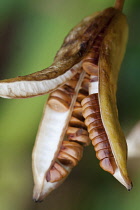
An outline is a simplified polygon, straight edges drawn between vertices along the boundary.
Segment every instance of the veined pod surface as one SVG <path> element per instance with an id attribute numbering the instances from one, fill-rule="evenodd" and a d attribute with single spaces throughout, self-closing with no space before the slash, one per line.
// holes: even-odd
<path id="1" fill-rule="evenodd" d="M 109 172 L 125 186 L 129 191 L 132 187 L 132 184 L 129 178 L 127 170 L 127 147 L 125 138 L 119 123 L 118 117 L 118 113 L 116 103 L 116 94 L 118 73 L 124 56 L 127 41 L 128 37 L 128 27 L 127 23 L 126 18 L 119 10 L 114 16 L 110 22 L 108 26 L 104 31 L 104 36 L 102 39 L 100 44 L 96 45 L 99 56 L 95 59 L 94 53 L 87 55 L 87 59 L 83 61 L 83 68 L 91 74 L 91 80 L 89 89 L 89 93 L 93 95 L 86 98 L 82 101 L 83 109 L 83 114 L 86 119 L 85 122 L 88 127 L 88 129 L 90 136 L 89 136 L 95 148 L 97 158 L 100 160 L 100 166 L 105 170 Z M 88 68 L 88 62 L 92 63 L 90 64 Z"/>

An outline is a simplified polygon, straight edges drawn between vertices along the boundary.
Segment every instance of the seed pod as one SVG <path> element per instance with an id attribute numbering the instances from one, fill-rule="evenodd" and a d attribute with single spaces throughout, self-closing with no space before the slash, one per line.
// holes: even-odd
<path id="1" fill-rule="evenodd" d="M 70 166 L 67 167 L 63 166 L 57 162 L 57 156 L 62 145 L 63 139 L 65 135 L 67 126 L 69 122 L 69 119 L 71 115 L 73 108 L 74 105 L 85 74 L 85 72 L 81 72 L 81 73 L 74 90 L 75 94 L 73 95 L 72 96 L 69 108 L 67 110 L 59 112 L 60 111 L 56 109 L 52 109 L 56 106 L 50 106 L 48 103 L 45 107 L 45 109 L 43 117 L 37 136 L 35 144 L 32 155 L 32 163 L 33 171 L 35 186 L 34 185 L 33 199 L 36 201 L 40 201 L 54 189 L 60 185 L 64 180 L 71 170 L 72 167 Z M 65 88 L 64 86 L 64 88 L 62 86 L 63 92 Z M 64 101 L 68 99 L 64 97 Z M 61 97 L 63 97 L 64 96 L 62 94 Z M 53 92 L 52 95 L 54 95 Z M 50 97 L 51 99 L 51 94 Z"/>
<path id="2" fill-rule="evenodd" d="M 59 153 L 58 154 L 56 157 L 56 161 L 55 162 L 48 171 L 46 175 L 46 178 L 47 182 L 55 183 L 56 182 L 60 182 L 65 178 L 66 178 L 72 168 L 77 165 L 80 160 L 81 160 L 83 153 L 83 146 L 85 146 L 89 145 L 90 139 L 89 141 L 88 133 L 86 129 L 86 127 L 83 121 L 84 121 L 81 110 L 77 113 L 77 106 L 74 107 L 71 118 L 70 117 L 69 125 L 66 132 L 67 136 L 67 141 L 65 140 L 62 142 Z M 76 101 L 75 105 L 78 103 L 78 107 L 81 109 L 83 108 L 79 102 Z M 84 90 L 82 87 L 79 91 L 84 92 Z M 85 92 L 84 97 L 85 97 L 89 94 Z M 76 113 L 76 117 L 73 117 L 74 114 L 75 116 L 75 111 Z M 66 170 L 67 172 L 67 173 L 65 172 Z M 63 90 L 63 85 L 62 88 Z M 78 96 L 77 99 L 78 101 Z M 60 167 L 55 167 L 58 166 Z M 63 171 L 64 169 L 64 173 Z"/>
<path id="3" fill-rule="evenodd" d="M 130 190 L 132 186 L 127 173 L 126 164 L 126 159 L 127 153 L 125 139 L 120 127 L 118 120 L 118 116 L 116 104 L 116 86 L 118 73 L 124 54 L 127 37 L 127 25 L 125 16 L 121 12 L 114 8 L 109 8 L 99 13 L 87 17 L 69 33 L 57 54 L 52 65 L 45 70 L 28 75 L 0 81 L 0 96 L 7 98 L 26 98 L 40 95 L 52 92 L 49 98 L 48 103 L 45 107 L 44 115 L 41 123 L 34 148 L 32 157 L 33 173 L 35 185 L 34 190 L 33 197 L 35 201 L 40 201 L 54 189 L 59 186 L 77 163 L 81 159 L 84 146 L 89 144 L 87 125 L 90 137 L 95 148 L 97 158 L 100 160 L 100 165 L 103 169 L 108 171 Z M 65 133 L 67 133 L 67 140 L 63 141 Z M 80 71 L 80 77 L 73 77 Z M 82 112 L 81 102 L 83 107 L 83 117 Z M 84 69 L 90 76 L 85 74 Z M 82 90 L 80 88 L 82 83 Z"/>
<path id="4" fill-rule="evenodd" d="M 85 118 L 85 124 L 88 126 L 89 136 L 95 148 L 97 158 L 100 160 L 100 166 L 105 170 L 109 172 L 125 186 L 129 191 L 132 187 L 132 184 L 129 178 L 126 166 L 127 154 L 127 150 L 126 141 L 118 120 L 118 113 L 116 105 L 116 91 L 118 74 L 120 67 L 124 54 L 127 40 L 128 32 L 128 28 L 125 16 L 119 11 L 112 19 L 108 27 L 104 31 L 103 39 L 98 47 L 98 58 L 96 55 L 96 63 L 95 63 L 94 54 L 89 53 L 87 56 L 91 63 L 94 63 L 97 65 L 98 73 L 93 70 L 96 68 L 90 66 L 90 71 L 91 77 L 89 91 L 91 95 L 86 98 L 82 101 L 83 111 L 83 115 Z M 83 67 L 87 71 L 89 65 L 84 65 L 85 60 L 83 63 Z M 98 76 L 98 80 L 94 79 Z"/>

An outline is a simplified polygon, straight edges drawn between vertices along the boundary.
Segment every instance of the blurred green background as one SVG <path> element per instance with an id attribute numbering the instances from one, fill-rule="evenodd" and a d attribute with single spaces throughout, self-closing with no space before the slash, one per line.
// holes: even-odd
<path id="1" fill-rule="evenodd" d="M 45 210 L 94 210 L 119 210 L 140 210 L 140 165 L 139 160 L 129 160 L 129 171 L 134 184 L 133 190 L 129 192 L 110 175 L 102 170 L 99 166 L 92 146 L 85 149 L 84 156 L 82 160 L 79 164 L 72 172 L 65 182 L 56 190 L 49 195 L 43 203 L 35 204 L 32 200 L 32 194 L 33 182 L 31 166 L 31 154 L 40 119 L 47 96 L 35 97 L 37 98 L 12 100 L 4 99 L 0 99 L 0 210 Z M 96 11 L 99 11 L 114 4 L 114 0 L 101 0 L 97 1 L 93 0 L 73 0 L 69 1 L 59 0 L 1 0 L 0 3 L 0 79 L 9 78 L 19 75 L 23 75 L 40 70 L 50 65 L 64 38 L 71 28 L 79 22 L 84 17 Z M 126 135 L 132 127 L 140 118 L 140 72 L 139 68 L 140 64 L 139 54 L 140 50 L 140 29 L 139 25 L 140 15 L 140 4 L 139 0 L 130 0 L 126 1 L 124 11 L 127 16 L 130 27 L 130 35 L 126 55 L 121 70 L 119 79 L 118 96 L 118 105 L 121 124 Z"/>

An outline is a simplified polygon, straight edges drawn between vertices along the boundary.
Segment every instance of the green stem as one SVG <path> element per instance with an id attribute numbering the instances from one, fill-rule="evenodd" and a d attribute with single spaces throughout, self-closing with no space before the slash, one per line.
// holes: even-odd
<path id="1" fill-rule="evenodd" d="M 114 7 L 119 10 L 122 11 L 125 0 L 116 0 L 115 2 L 115 6 Z"/>

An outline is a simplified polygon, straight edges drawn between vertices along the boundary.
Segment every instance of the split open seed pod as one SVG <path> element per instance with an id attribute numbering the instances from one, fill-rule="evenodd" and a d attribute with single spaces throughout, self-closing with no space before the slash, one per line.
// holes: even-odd
<path id="1" fill-rule="evenodd" d="M 132 184 L 129 178 L 127 170 L 127 147 L 125 137 L 120 126 L 118 118 L 118 112 L 116 102 L 116 95 L 118 74 L 124 55 L 126 47 L 128 36 L 128 26 L 126 18 L 119 10 L 116 10 L 116 14 L 113 17 L 105 30 L 105 34 L 103 40 L 101 44 L 98 63 L 98 79 L 96 89 L 98 94 L 98 98 L 100 110 L 101 119 L 111 148 L 111 151 L 115 160 L 115 165 L 113 166 L 114 162 L 112 163 L 104 162 L 108 159 L 104 159 L 100 164 L 103 169 L 108 171 L 106 164 L 112 164 L 113 170 L 109 172 L 112 173 L 115 178 L 119 181 L 129 190 L 132 188 Z M 89 89 L 90 94 L 95 93 L 95 83 L 91 81 L 90 90 Z M 108 157 L 112 155 L 109 154 L 104 154 Z"/>
<path id="2" fill-rule="evenodd" d="M 118 74 L 125 50 L 128 33 L 128 28 L 126 18 L 120 11 L 114 8 L 109 8 L 105 10 L 87 17 L 71 31 L 65 39 L 63 44 L 56 56 L 52 65 L 44 70 L 28 75 L 0 81 L 0 96 L 7 98 L 27 98 L 53 92 L 45 108 L 42 120 L 37 136 L 32 156 L 33 162 L 33 173 L 35 185 L 34 190 L 33 197 L 35 201 L 40 201 L 53 190 L 62 183 L 70 172 L 73 166 L 75 166 L 82 157 L 83 145 L 88 145 L 88 138 L 86 128 L 89 124 L 88 130 L 92 139 L 95 133 L 90 134 L 90 123 L 94 117 L 99 122 L 94 124 L 95 127 L 100 126 L 104 127 L 99 129 L 101 131 L 105 130 L 108 140 L 109 152 L 115 160 L 115 167 L 112 172 L 113 176 L 117 179 L 130 190 L 132 186 L 128 176 L 126 164 L 127 158 L 127 148 L 125 139 L 118 120 L 118 114 L 116 104 L 116 91 Z M 89 79 L 83 69 L 87 71 L 87 73 L 91 75 L 90 79 L 89 90 L 90 96 L 85 99 L 87 90 L 80 91 L 81 86 L 87 89 Z M 83 61 L 89 53 L 92 57 L 96 53 L 96 58 L 83 64 Z M 86 117 L 91 113 L 90 117 L 84 121 L 82 114 L 81 100 L 86 111 L 82 113 Z M 72 79 L 80 69 L 80 76 L 76 81 Z M 93 53 L 91 52 L 100 44 L 100 51 Z M 63 84 L 71 86 L 63 92 Z M 66 133 L 68 134 L 68 142 L 63 141 Z M 92 106 L 87 112 L 86 108 Z M 98 153 L 98 158 L 103 155 Z M 96 146 L 96 151 L 100 148 Z M 59 86 L 59 89 L 55 92 L 54 92 Z M 75 141 L 72 145 L 69 143 Z M 84 104 L 85 100 L 89 100 Z M 98 100 L 97 104 L 94 100 Z M 105 169 L 104 164 L 101 165 Z M 98 133 L 98 129 L 95 131 Z"/>

